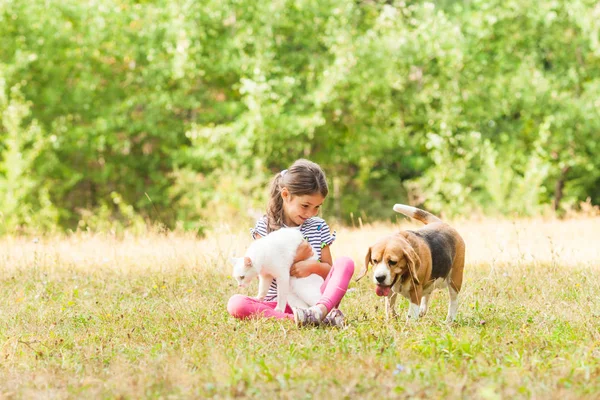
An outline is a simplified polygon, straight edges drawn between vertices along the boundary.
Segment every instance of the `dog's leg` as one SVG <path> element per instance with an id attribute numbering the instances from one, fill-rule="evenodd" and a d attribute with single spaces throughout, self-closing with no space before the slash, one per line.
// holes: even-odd
<path id="1" fill-rule="evenodd" d="M 386 308 L 386 317 L 389 321 L 390 318 L 396 318 L 397 314 L 395 305 L 397 298 L 398 294 L 392 291 L 390 295 L 385 298 Z"/>
<path id="2" fill-rule="evenodd" d="M 288 294 L 290 290 L 290 277 L 283 274 L 277 278 L 277 305 L 274 310 L 281 312 L 284 312 L 286 307 L 287 302 Z"/>
<path id="3" fill-rule="evenodd" d="M 295 294 L 300 299 L 309 306 L 314 306 L 322 297 L 320 289 L 323 283 L 323 278 L 316 274 L 312 274 L 304 278 L 291 278 L 290 281 L 291 294 Z M 291 306 L 290 302 L 287 303 Z"/>
<path id="4" fill-rule="evenodd" d="M 464 243 L 461 239 L 460 246 L 457 246 L 457 256 L 448 280 L 447 281 L 449 295 L 450 299 L 448 309 L 448 314 L 446 320 L 447 323 L 451 323 L 455 320 L 459 306 L 458 295 L 461 289 L 463 277 L 464 263 L 465 256 L 464 255 L 465 248 L 464 247 Z"/>
<path id="5" fill-rule="evenodd" d="M 420 312 L 419 303 L 421 303 L 423 296 L 423 291 L 421 285 L 413 285 L 409 291 L 409 307 L 408 311 L 407 320 L 413 319 L 418 320 Z"/>
<path id="6" fill-rule="evenodd" d="M 419 315 L 420 317 L 425 316 L 428 310 L 428 303 L 430 298 L 430 294 L 425 294 L 421 299 L 421 300 L 419 312 Z"/>
<path id="7" fill-rule="evenodd" d="M 448 289 L 450 300 L 449 299 L 448 314 L 446 319 L 446 323 L 450 323 L 454 321 L 456 317 L 459 304 L 458 299 L 458 292 L 454 289 L 453 285 L 448 285 Z"/>
<path id="8" fill-rule="evenodd" d="M 287 301 L 287 303 L 290 307 L 295 308 L 307 308 L 311 306 L 304 301 L 292 291 L 288 294 Z"/>
<path id="9" fill-rule="evenodd" d="M 266 296 L 268 292 L 270 286 L 273 280 L 273 276 L 267 276 L 259 275 L 258 293 L 256 298 L 259 300 L 263 300 Z"/>
<path id="10" fill-rule="evenodd" d="M 454 321 L 456 317 L 459 305 L 458 296 L 462 286 L 463 276 L 465 261 L 465 243 L 459 235 L 458 237 L 455 260 L 447 282 L 450 300 L 449 302 L 448 313 L 446 322 L 450 323 Z"/>
<path id="11" fill-rule="evenodd" d="M 413 320 L 417 320 L 419 317 L 420 310 L 419 305 L 410 302 L 408 311 L 407 316 L 407 321 Z"/>

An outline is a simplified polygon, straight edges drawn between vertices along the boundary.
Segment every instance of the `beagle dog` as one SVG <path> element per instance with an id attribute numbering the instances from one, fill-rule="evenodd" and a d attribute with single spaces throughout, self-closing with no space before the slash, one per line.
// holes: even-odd
<path id="1" fill-rule="evenodd" d="M 395 303 L 399 293 L 410 301 L 407 318 L 417 319 L 426 314 L 430 295 L 433 289 L 447 287 L 450 299 L 446 322 L 449 323 L 455 320 L 458 307 L 458 295 L 462 285 L 465 256 L 465 243 L 456 230 L 434 215 L 417 208 L 400 204 L 395 204 L 393 210 L 422 222 L 427 226 L 417 230 L 406 230 L 383 238 L 370 247 L 365 258 L 365 266 L 357 281 L 366 275 L 370 265 L 374 266 L 373 280 L 376 285 L 376 295 L 386 296 L 386 315 L 396 317 Z"/>

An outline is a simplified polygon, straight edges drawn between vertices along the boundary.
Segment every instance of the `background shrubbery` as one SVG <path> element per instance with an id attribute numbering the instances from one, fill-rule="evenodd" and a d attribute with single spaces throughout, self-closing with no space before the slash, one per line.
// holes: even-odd
<path id="1" fill-rule="evenodd" d="M 592 204 L 600 204 L 600 6 L 597 1 L 563 0 L 535 2 L 487 0 L 427 2 L 335 1 L 157 1 L 0 0 L 0 232 L 26 228 L 43 230 L 141 226 L 149 221 L 198 231 L 220 219 L 245 217 L 263 207 L 268 179 L 300 156 L 321 163 L 332 185 L 326 213 L 347 221 L 359 217 L 373 219 L 390 217 L 392 202 L 402 201 L 455 215 L 473 212 L 537 214 L 554 205 L 572 207 L 589 198 Z"/>

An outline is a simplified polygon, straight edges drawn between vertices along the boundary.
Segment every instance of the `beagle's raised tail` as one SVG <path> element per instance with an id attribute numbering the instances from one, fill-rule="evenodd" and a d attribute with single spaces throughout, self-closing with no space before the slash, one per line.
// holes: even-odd
<path id="1" fill-rule="evenodd" d="M 404 215 L 418 220 L 424 223 L 424 224 L 428 224 L 436 222 L 442 222 L 442 220 L 432 214 L 428 212 L 415 207 L 410 206 L 402 204 L 396 204 L 393 206 L 393 210 Z"/>

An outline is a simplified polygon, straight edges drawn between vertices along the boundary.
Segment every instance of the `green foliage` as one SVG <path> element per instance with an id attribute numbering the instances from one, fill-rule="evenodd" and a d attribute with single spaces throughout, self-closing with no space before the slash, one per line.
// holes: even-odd
<path id="1" fill-rule="evenodd" d="M 589 198 L 594 205 L 600 203 L 599 145 L 600 47 L 598 24 L 600 9 L 594 1 L 541 1 L 534 7 L 518 1 L 425 2 L 285 1 L 167 1 L 5 1 L 0 1 L 0 70 L 3 123 L 0 129 L 0 178 L 6 188 L 0 195 L 5 230 L 21 226 L 87 228 L 98 225 L 89 215 L 125 226 L 151 222 L 197 230 L 224 217 L 248 217 L 247 209 L 264 207 L 265 190 L 271 175 L 303 156 L 320 163 L 328 173 L 333 191 L 324 211 L 347 221 L 351 215 L 374 219 L 390 217 L 392 203 L 402 201 L 455 215 L 471 212 L 537 214 L 558 199 L 569 208 Z"/>
<path id="2" fill-rule="evenodd" d="M 24 100 L 18 84 L 7 90 L 2 74 L 3 70 L 0 64 L 0 132 L 3 133 L 1 150 L 3 157 L 0 161 L 0 233 L 14 230 L 24 225 L 41 229 L 51 229 L 57 220 L 57 211 L 50 201 L 48 187 L 44 185 L 39 176 L 32 174 L 35 169 L 35 164 L 47 144 L 40 126 L 36 120 L 26 122 L 31 113 L 31 103 Z"/>

